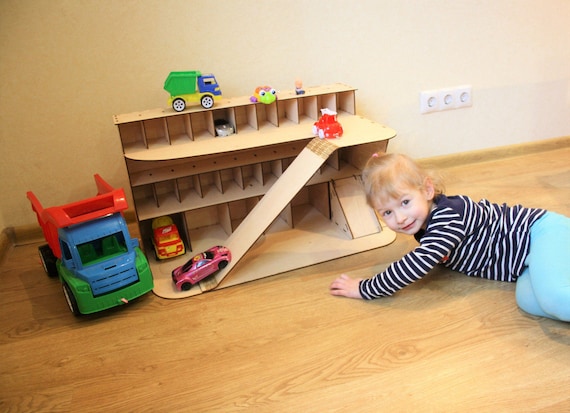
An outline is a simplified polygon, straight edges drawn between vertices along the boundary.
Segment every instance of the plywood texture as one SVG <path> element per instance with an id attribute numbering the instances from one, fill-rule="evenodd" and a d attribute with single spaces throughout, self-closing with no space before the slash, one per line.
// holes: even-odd
<path id="1" fill-rule="evenodd" d="M 362 177 L 359 175 L 331 182 L 334 199 L 330 202 L 335 205 L 336 212 L 333 215 L 333 220 L 342 220 L 347 232 L 349 232 L 353 238 L 358 238 L 379 232 L 381 224 L 373 209 L 367 203 L 363 188 Z"/>
<path id="2" fill-rule="evenodd" d="M 323 189 L 329 182 L 361 174 L 362 163 L 371 153 L 385 150 L 388 143 L 397 133 L 391 128 L 356 115 L 355 88 L 340 83 L 307 88 L 301 96 L 292 91 L 280 91 L 278 99 L 271 104 L 252 103 L 247 96 L 225 99 L 209 110 L 193 106 L 182 112 L 160 109 L 114 116 L 114 120 L 119 132 L 128 172 L 143 245 L 148 256 L 153 256 L 151 223 L 153 219 L 166 215 L 172 216 L 191 255 L 217 245 L 227 245 L 232 252 L 232 264 L 214 276 L 204 280 L 190 291 L 177 292 L 171 281 L 171 272 L 190 258 L 185 256 L 165 261 L 150 260 L 155 282 L 155 293 L 164 298 L 184 298 L 217 288 L 255 244 L 257 256 L 267 255 L 265 247 L 277 242 L 284 250 L 276 256 L 256 262 L 255 268 L 241 266 L 242 274 L 232 276 L 223 286 L 233 285 L 385 245 L 396 237 L 388 231 L 380 236 L 381 227 L 377 220 L 365 230 L 366 222 L 355 219 L 359 212 L 345 210 L 353 203 L 346 197 L 336 199 L 334 212 L 328 197 L 322 199 Z M 304 237 L 304 228 L 295 226 L 293 217 L 303 190 L 308 188 L 309 203 L 329 219 L 332 211 L 334 224 L 353 238 L 360 238 L 366 233 L 371 239 L 347 245 L 345 241 L 321 235 L 329 233 L 327 224 L 315 228 Z M 324 107 L 336 111 L 344 132 L 341 139 L 327 140 L 313 138 L 313 125 Z M 215 137 L 214 120 L 224 118 L 233 126 L 235 133 L 226 137 Z M 272 234 L 281 220 L 292 230 L 287 234 Z M 290 256 L 295 254 L 297 259 L 283 259 L 280 255 Z M 218 225 L 226 235 L 219 236 Z M 304 254 L 307 248 L 316 252 Z"/>
<path id="3" fill-rule="evenodd" d="M 332 153 L 337 148 L 324 141 L 315 138 L 294 160 L 250 213 L 245 218 L 235 231 L 231 234 L 227 242 L 228 247 L 232 253 L 232 262 L 223 270 L 214 277 L 216 283 L 207 283 L 202 289 L 208 290 L 216 287 L 239 261 L 261 235 L 278 216 L 283 209 L 291 202 L 294 197 Z M 312 143 L 317 140 L 317 144 Z M 287 255 L 287 250 L 283 251 Z"/>
<path id="4" fill-rule="evenodd" d="M 230 288 L 215 290 L 187 300 L 164 300 L 151 293 L 111 312 L 80 318 L 73 317 L 67 308 L 59 282 L 45 276 L 37 255 L 38 242 L 10 248 L 0 266 L 0 411 L 5 412 L 289 412 L 569 412 L 570 404 L 570 324 L 529 316 L 516 309 L 513 284 L 469 278 L 442 268 L 390 298 L 367 302 L 329 296 L 328 285 L 341 272 L 368 278 L 415 245 L 411 238 L 398 235 L 396 241 L 387 246 Z M 466 193 L 495 200 L 549 208 L 570 216 L 570 140 L 559 140 L 557 146 L 533 152 L 514 150 L 479 153 L 476 160 L 468 156 L 438 161 L 448 179 L 448 193 Z"/>
<path id="5" fill-rule="evenodd" d="M 232 260 L 228 266 L 214 275 L 205 279 L 196 287 L 188 291 L 178 291 L 174 288 L 170 274 L 171 270 L 190 257 L 183 257 L 153 266 L 153 274 L 155 281 L 154 293 L 164 298 L 178 299 L 193 296 L 218 287 L 227 276 L 227 282 L 221 286 L 230 286 L 323 262 L 328 260 L 387 245 L 395 239 L 395 234 L 386 227 L 383 232 L 377 220 L 369 230 L 367 239 L 353 240 L 354 236 L 351 232 L 343 235 L 342 230 L 334 228 L 334 224 L 315 215 L 309 227 L 299 224 L 300 230 L 289 230 L 285 233 L 270 234 L 260 240 L 262 235 L 335 150 L 342 140 L 326 140 L 314 138 L 301 152 L 224 243 L 232 252 Z M 239 271 L 232 270 L 259 239 L 260 241 L 247 261 L 240 266 Z M 344 212 L 340 207 L 337 215 L 344 220 Z M 213 246 L 221 242 L 206 237 Z M 358 198 L 364 199 L 361 186 Z M 203 243 L 205 237 L 196 237 Z M 361 229 L 358 238 L 364 235 Z M 201 243 L 203 249 L 210 248 Z M 351 195 L 356 195 L 354 188 Z"/>

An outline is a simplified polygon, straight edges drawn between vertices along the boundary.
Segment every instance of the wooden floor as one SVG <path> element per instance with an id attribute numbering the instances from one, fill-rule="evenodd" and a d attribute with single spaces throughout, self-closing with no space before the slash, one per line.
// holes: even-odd
<path id="1" fill-rule="evenodd" d="M 239 412 L 570 412 L 570 324 L 525 315 L 515 305 L 513 284 L 473 279 L 441 268 L 393 297 L 369 302 L 331 297 L 327 285 L 342 271 L 355 276 L 371 276 L 414 246 L 410 239 L 400 236 L 390 246 L 300 270 L 182 300 L 166 300 L 150 294 L 122 308 L 98 315 L 74 318 L 68 310 L 57 280 L 46 277 L 36 255 L 37 243 L 10 248 L 0 268 L 0 412 Z M 447 177 L 449 194 L 459 192 L 477 197 L 541 207 L 570 215 L 570 139 L 561 139 L 536 146 L 517 146 L 502 150 L 435 159 Z"/>

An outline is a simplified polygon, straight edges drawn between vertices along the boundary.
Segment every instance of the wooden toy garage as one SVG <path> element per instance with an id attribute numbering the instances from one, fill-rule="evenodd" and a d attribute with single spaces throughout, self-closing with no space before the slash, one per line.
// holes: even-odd
<path id="1" fill-rule="evenodd" d="M 177 113 L 170 108 L 118 115 L 114 118 L 121 140 L 141 236 L 155 279 L 154 293 L 165 298 L 181 298 L 258 279 L 387 245 L 395 239 L 395 233 L 383 225 L 374 212 L 366 203 L 360 175 L 365 162 L 372 153 L 386 150 L 389 140 L 397 133 L 388 127 L 356 115 L 355 89 L 342 83 L 305 89 L 304 95 L 296 95 L 294 91 L 280 92 L 277 100 L 269 105 L 251 102 L 248 96 L 221 100 L 210 110 L 195 105 Z M 171 271 L 194 255 L 215 245 L 225 245 L 232 251 L 232 261 L 228 266 L 187 291 L 176 291 L 171 278 Z M 169 215 L 177 225 L 188 252 L 184 256 L 158 261 L 153 258 L 151 221 L 155 218 Z M 312 124 L 318 120 L 322 107 L 336 111 L 345 133 L 338 139 L 322 139 L 312 136 Z M 221 118 L 234 128 L 234 135 L 216 137 L 215 122 Z"/>

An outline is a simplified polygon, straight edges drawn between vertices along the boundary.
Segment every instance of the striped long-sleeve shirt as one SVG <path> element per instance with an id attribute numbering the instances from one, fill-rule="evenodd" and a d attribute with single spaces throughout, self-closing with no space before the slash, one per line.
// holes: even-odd
<path id="1" fill-rule="evenodd" d="M 377 274 L 372 278 L 360 282 L 360 293 L 365 300 L 389 295 L 420 279 L 438 264 L 442 264 L 452 269 L 470 276 L 475 276 L 493 280 L 514 282 L 523 271 L 524 263 L 530 247 L 530 226 L 547 211 L 540 209 L 526 208 L 519 205 L 511 206 L 494 204 L 484 199 L 477 203 L 465 196 L 449 196 L 441 195 L 436 198 L 433 209 L 428 218 L 426 229 L 415 235 L 420 245 L 400 259 L 391 264 L 384 272 Z"/>

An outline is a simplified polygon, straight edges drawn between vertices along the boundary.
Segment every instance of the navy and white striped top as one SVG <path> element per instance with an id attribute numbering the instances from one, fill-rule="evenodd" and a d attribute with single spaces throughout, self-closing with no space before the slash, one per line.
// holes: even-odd
<path id="1" fill-rule="evenodd" d="M 424 276 L 439 263 L 470 276 L 475 276 L 493 280 L 514 282 L 523 271 L 524 263 L 530 247 L 530 226 L 547 211 L 540 209 L 526 208 L 519 205 L 511 206 L 494 204 L 484 199 L 477 203 L 465 196 L 450 196 L 440 195 L 435 200 L 433 209 L 428 217 L 427 227 L 414 236 L 421 244 L 401 259 L 393 263 L 383 272 L 360 282 L 360 293 L 363 298 L 370 299 L 390 295 Z"/>

